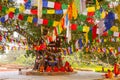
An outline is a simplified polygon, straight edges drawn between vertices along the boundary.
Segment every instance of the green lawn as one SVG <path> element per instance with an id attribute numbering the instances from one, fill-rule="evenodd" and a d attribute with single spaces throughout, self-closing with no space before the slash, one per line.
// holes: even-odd
<path id="1" fill-rule="evenodd" d="M 91 64 L 87 64 L 83 63 L 79 65 L 77 63 L 73 63 L 75 64 L 72 64 L 72 67 L 76 69 L 91 70 L 98 72 L 107 72 L 109 68 L 112 72 L 113 71 L 113 67 L 104 67 L 104 71 L 103 68 L 103 66 L 99 65 Z"/>

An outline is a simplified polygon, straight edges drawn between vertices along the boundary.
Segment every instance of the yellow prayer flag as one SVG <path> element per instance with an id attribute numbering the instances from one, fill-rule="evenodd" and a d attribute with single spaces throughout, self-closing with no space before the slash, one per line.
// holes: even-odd
<path id="1" fill-rule="evenodd" d="M 104 39 L 104 42 L 107 42 L 107 39 Z"/>
<path id="2" fill-rule="evenodd" d="M 6 13 L 7 14 L 9 14 L 9 10 L 7 8 Z"/>
<path id="3" fill-rule="evenodd" d="M 89 32 L 85 33 L 85 35 L 86 45 L 88 42 L 88 33 Z"/>
<path id="4" fill-rule="evenodd" d="M 25 49 L 28 50 L 28 45 L 27 46 L 26 44 Z"/>
<path id="5" fill-rule="evenodd" d="M 53 26 L 56 27 L 60 24 L 59 23 L 58 21 L 54 21 Z"/>
<path id="6" fill-rule="evenodd" d="M 60 34 L 63 30 L 63 29 L 60 22 L 59 24 Z"/>
<path id="7" fill-rule="evenodd" d="M 109 51 L 110 50 L 106 49 L 106 53 L 109 53 Z"/>
<path id="8" fill-rule="evenodd" d="M 106 12 L 104 11 L 102 11 L 101 16 L 102 19 L 104 19 L 106 15 Z"/>
<path id="9" fill-rule="evenodd" d="M 78 14 L 77 13 L 77 9 L 74 2 L 72 4 L 72 15 L 74 19 L 76 19 Z"/>
<path id="10" fill-rule="evenodd" d="M 25 10 L 25 6 L 24 5 L 20 5 L 19 11 L 22 12 L 26 11 Z"/>
<path id="11" fill-rule="evenodd" d="M 28 16 L 27 21 L 28 22 L 32 23 L 33 19 L 33 17 L 32 16 Z"/>
<path id="12" fill-rule="evenodd" d="M 85 26 L 83 26 L 83 32 L 89 32 L 90 28 L 91 27 Z"/>
<path id="13" fill-rule="evenodd" d="M 96 9 L 100 9 L 100 6 L 98 0 L 96 0 Z"/>
<path id="14" fill-rule="evenodd" d="M 9 8 L 9 12 L 15 12 L 15 8 L 11 7 Z"/>
<path id="15" fill-rule="evenodd" d="M 116 26 L 112 26 L 110 29 L 111 31 L 118 32 L 118 27 Z"/>
<path id="16" fill-rule="evenodd" d="M 95 12 L 95 7 L 88 7 L 87 10 L 89 12 Z"/>
<path id="17" fill-rule="evenodd" d="M 47 10 L 47 14 L 55 14 L 55 10 Z"/>

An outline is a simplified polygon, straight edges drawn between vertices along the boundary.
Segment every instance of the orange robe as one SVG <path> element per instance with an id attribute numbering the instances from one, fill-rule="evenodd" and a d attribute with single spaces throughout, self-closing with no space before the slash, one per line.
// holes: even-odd
<path id="1" fill-rule="evenodd" d="M 120 65 L 116 64 L 114 66 L 114 71 L 115 75 L 118 75 L 119 73 L 119 66 Z"/>
<path id="2" fill-rule="evenodd" d="M 106 78 L 108 78 L 112 79 L 113 77 L 113 73 L 111 71 L 106 74 L 105 75 Z"/>
<path id="3" fill-rule="evenodd" d="M 46 72 L 51 72 L 52 70 L 52 69 L 49 65 L 46 69 Z"/>
<path id="4" fill-rule="evenodd" d="M 55 72 L 59 72 L 59 71 L 58 67 L 54 67 L 53 70 Z"/>
<path id="5" fill-rule="evenodd" d="M 73 72 L 73 71 L 72 67 L 69 67 L 69 72 Z"/>
<path id="6" fill-rule="evenodd" d="M 64 67 L 61 67 L 60 70 L 61 72 L 65 72 L 66 71 Z"/>
<path id="7" fill-rule="evenodd" d="M 44 66 L 40 66 L 40 72 L 43 72 L 44 70 Z"/>

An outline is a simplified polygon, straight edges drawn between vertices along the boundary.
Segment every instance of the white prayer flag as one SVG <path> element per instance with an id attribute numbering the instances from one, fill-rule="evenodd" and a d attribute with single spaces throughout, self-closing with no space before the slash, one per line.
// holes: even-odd
<path id="1" fill-rule="evenodd" d="M 5 21 L 9 20 L 8 19 L 8 15 L 9 14 L 5 15 Z"/>
<path id="2" fill-rule="evenodd" d="M 38 19 L 38 24 L 43 24 L 43 19 Z"/>
<path id="3" fill-rule="evenodd" d="M 118 37 L 119 36 L 119 32 L 114 32 L 113 36 Z"/>
<path id="4" fill-rule="evenodd" d="M 48 7 L 50 8 L 54 8 L 54 6 L 55 2 L 52 2 L 48 1 Z"/>

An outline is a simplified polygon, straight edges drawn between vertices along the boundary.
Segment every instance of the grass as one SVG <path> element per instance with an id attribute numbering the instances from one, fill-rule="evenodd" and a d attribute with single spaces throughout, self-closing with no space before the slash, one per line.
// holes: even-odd
<path id="1" fill-rule="evenodd" d="M 76 69 L 81 69 L 88 70 L 92 70 L 96 72 L 107 72 L 109 68 L 111 71 L 113 71 L 113 67 L 104 67 L 104 68 L 103 70 L 103 66 L 94 64 L 90 64 L 82 63 L 79 65 L 77 63 L 73 63 L 75 64 L 72 64 L 72 67 Z"/>

